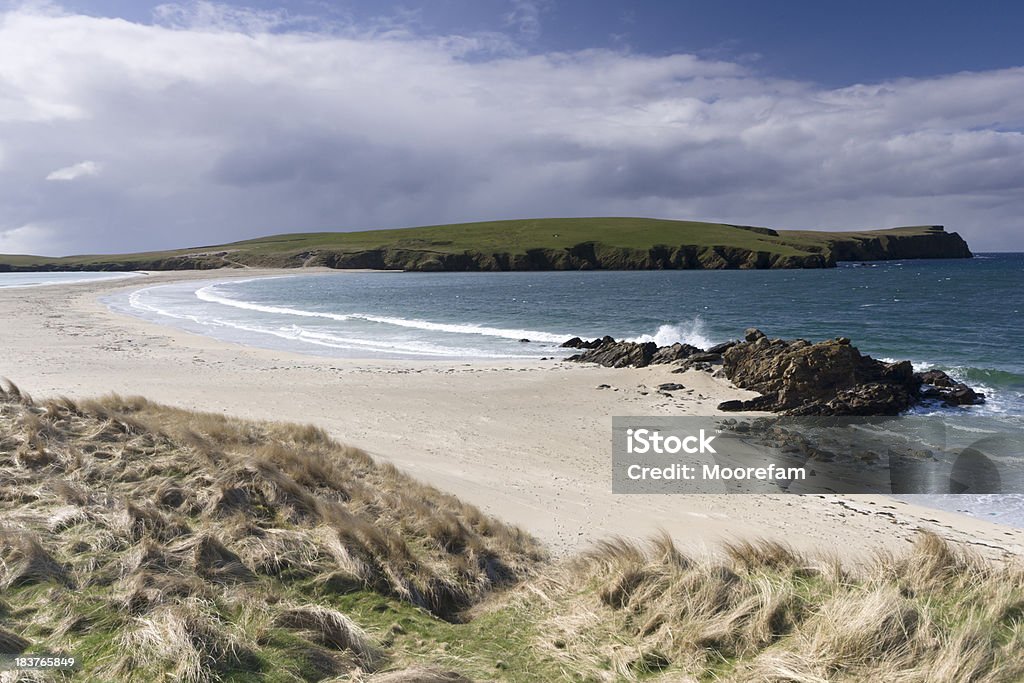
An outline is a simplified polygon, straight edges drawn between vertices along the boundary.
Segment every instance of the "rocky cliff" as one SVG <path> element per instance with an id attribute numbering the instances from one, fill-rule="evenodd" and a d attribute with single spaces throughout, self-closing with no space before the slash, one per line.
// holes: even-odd
<path id="1" fill-rule="evenodd" d="M 838 261 L 971 257 L 970 249 L 959 235 L 934 226 L 856 232 L 784 231 L 746 226 L 689 223 L 643 219 L 580 219 L 509 224 L 499 223 L 390 230 L 367 233 L 314 233 L 296 236 L 284 235 L 225 245 L 152 253 L 54 258 L 21 256 L 0 258 L 0 271 L 35 270 L 97 270 L 101 271 L 210 269 L 229 267 L 268 267 L 291 268 L 318 266 L 341 269 L 361 268 L 418 271 L 658 270 L 679 269 L 783 269 L 834 267 Z"/>
<path id="2" fill-rule="evenodd" d="M 372 269 L 420 272 L 476 272 L 576 270 L 633 270 L 823 268 L 835 266 L 825 253 L 781 254 L 733 247 L 657 246 L 644 250 L 584 243 L 566 249 L 531 249 L 523 253 L 465 251 L 452 253 L 427 250 L 388 248 L 348 251 L 321 249 L 291 254 L 233 254 L 229 260 L 224 252 L 158 258 L 129 256 L 79 263 L 45 263 L 22 266 L 0 263 L 0 272 L 26 270 L 41 271 L 89 270 L 96 271 L 173 270 L 199 270 L 234 267 L 296 268 L 317 266 L 338 269 Z"/>
<path id="3" fill-rule="evenodd" d="M 397 269 L 412 271 L 531 271 L 554 270 L 643 270 L 712 269 L 822 268 L 832 265 L 825 254 L 782 255 L 770 252 L 733 247 L 655 246 L 646 250 L 607 246 L 595 243 L 582 243 L 566 249 L 531 249 L 522 254 L 477 252 L 447 253 L 394 249 L 383 249 L 352 253 L 323 252 L 313 255 L 305 265 L 321 265 L 333 268 L 364 268 Z"/>
<path id="4" fill-rule="evenodd" d="M 901 233 L 898 229 L 888 234 L 852 233 L 826 240 L 826 252 L 828 260 L 833 263 L 840 261 L 861 261 L 946 258 L 971 258 L 972 254 L 966 242 L 959 234 L 946 232 L 943 226 L 926 226 L 914 232 Z"/>
<path id="5" fill-rule="evenodd" d="M 610 246 L 596 242 L 587 242 L 560 249 L 529 249 L 522 253 L 466 251 L 454 253 L 425 250 L 386 248 L 352 252 L 346 251 L 320 250 L 296 254 L 286 266 L 313 265 L 342 269 L 351 268 L 394 269 L 423 272 L 436 271 L 532 271 L 555 270 L 642 270 L 807 269 L 835 267 L 839 261 L 868 261 L 925 258 L 970 258 L 972 254 L 965 241 L 956 233 L 947 233 L 942 226 L 930 226 L 917 231 L 901 230 L 854 233 L 836 233 L 834 237 L 822 232 L 820 243 L 794 242 L 800 253 L 787 253 L 732 246 L 657 245 L 643 249 Z M 787 233 L 763 228 L 735 227 L 779 238 L 779 244 L 789 245 Z M 265 262 L 252 265 L 285 265 Z"/>

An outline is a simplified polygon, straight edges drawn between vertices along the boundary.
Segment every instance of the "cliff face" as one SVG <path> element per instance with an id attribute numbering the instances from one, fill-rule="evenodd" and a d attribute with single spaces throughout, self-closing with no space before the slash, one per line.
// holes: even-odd
<path id="1" fill-rule="evenodd" d="M 656 246 L 648 250 L 618 248 L 592 243 L 583 243 L 567 249 L 534 249 L 522 254 L 466 252 L 454 253 L 385 249 L 351 253 L 323 252 L 309 255 L 304 264 L 340 268 L 362 268 L 395 269 L 424 272 L 437 271 L 532 271 L 555 270 L 636 270 L 808 268 L 829 267 L 828 258 L 821 254 L 785 256 L 768 252 L 726 247 Z"/>
<path id="2" fill-rule="evenodd" d="M 860 261 L 947 258 L 971 258 L 972 254 L 965 241 L 956 233 L 946 233 L 942 226 L 932 226 L 913 233 L 890 232 L 838 234 L 817 245 L 801 245 L 805 253 L 791 254 L 724 246 L 675 246 L 658 245 L 645 250 L 609 246 L 593 242 L 582 243 L 566 249 L 532 249 L 523 254 L 467 252 L 453 253 L 399 249 L 379 249 L 357 252 L 321 252 L 302 254 L 304 264 L 340 268 L 398 269 L 412 271 L 526 271 L 549 270 L 662 270 L 685 269 L 785 269 L 834 267 L 838 261 Z M 779 236 L 774 230 L 755 229 L 764 234 Z"/>
<path id="3" fill-rule="evenodd" d="M 900 234 L 895 231 L 889 234 L 846 236 L 838 239 L 828 240 L 828 252 L 831 261 L 857 261 L 946 258 L 969 258 L 973 256 L 966 242 L 956 233 L 947 233 L 942 226 L 930 226 L 914 234 Z"/>
<path id="4" fill-rule="evenodd" d="M 367 248 L 318 244 L 305 248 L 253 248 L 241 243 L 199 250 L 56 259 L 20 257 L 20 261 L 5 263 L 0 256 L 0 270 L 88 270 L 111 271 L 150 270 L 193 270 L 243 266 L 291 268 L 318 266 L 341 269 L 358 268 L 421 271 L 661 270 L 678 269 L 785 269 L 834 267 L 838 261 L 861 261 L 928 258 L 969 258 L 972 254 L 959 234 L 945 232 L 941 226 L 842 233 L 803 231 L 777 231 L 766 228 L 720 225 L 718 234 L 667 235 L 692 243 L 675 245 L 658 243 L 666 234 L 651 237 L 652 246 L 639 248 L 611 246 L 598 240 L 578 242 L 570 246 L 527 249 L 520 253 L 472 248 L 461 250 L 452 247 L 460 241 L 392 240 L 393 244 Z M 605 241 L 622 239 L 621 234 L 606 230 Z M 512 242 L 529 243 L 522 233 L 512 233 Z M 738 239 L 733 231 L 745 236 Z"/>

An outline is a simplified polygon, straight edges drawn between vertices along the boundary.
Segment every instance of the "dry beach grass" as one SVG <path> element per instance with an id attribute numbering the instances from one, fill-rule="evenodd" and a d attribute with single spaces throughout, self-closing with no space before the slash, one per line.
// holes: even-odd
<path id="1" fill-rule="evenodd" d="M 621 541 L 606 542 L 542 580 L 540 591 L 549 605 L 546 628 L 554 636 L 550 652 L 572 670 L 606 671 L 601 680 L 631 680 L 656 671 L 684 673 L 691 680 L 763 681 L 806 683 L 825 681 L 1017 681 L 1024 677 L 1024 614 L 1024 575 L 1019 568 L 995 567 L 956 551 L 935 535 L 923 533 L 911 554 L 901 557 L 880 555 L 866 571 L 847 572 L 836 559 L 811 559 L 771 542 L 729 544 L 720 556 L 696 560 L 681 552 L 666 536 L 653 540 L 646 549 Z"/>
<path id="2" fill-rule="evenodd" d="M 561 680 L 602 681 L 635 679 L 769 681 L 1016 681 L 1024 677 L 1024 576 L 1018 566 L 980 560 L 926 533 L 908 555 L 881 554 L 865 567 L 844 568 L 838 560 L 807 558 L 775 542 L 732 543 L 715 555 L 690 557 L 664 536 L 643 547 L 613 538 L 576 557 L 552 563 L 534 538 L 331 439 L 316 427 L 247 421 L 160 406 L 140 398 L 34 401 L 11 384 L 0 395 L 0 651 L 75 652 L 85 665 L 77 674 L 2 675 L 4 680 L 72 680 L 298 681 Z"/>
<path id="3" fill-rule="evenodd" d="M 0 397 L 0 471 L 4 522 L 0 535 L 0 584 L 4 592 L 4 649 L 18 651 L 30 643 L 81 654 L 99 678 L 142 678 L 168 672 L 181 681 L 217 680 L 232 672 L 274 670 L 295 680 L 319 680 L 323 675 L 378 668 L 380 655 L 370 639 L 344 614 L 308 599 L 313 593 L 367 589 L 408 603 L 448 620 L 492 590 L 522 578 L 545 557 L 538 543 L 524 533 L 487 517 L 452 497 L 415 482 L 388 465 L 377 466 L 364 453 L 336 444 L 316 427 L 254 423 L 160 407 L 141 399 L 113 397 L 77 403 L 66 399 L 36 403 L 10 384 Z"/>

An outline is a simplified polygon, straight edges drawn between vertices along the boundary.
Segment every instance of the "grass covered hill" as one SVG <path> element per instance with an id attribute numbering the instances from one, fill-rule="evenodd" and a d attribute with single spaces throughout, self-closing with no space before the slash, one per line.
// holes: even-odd
<path id="1" fill-rule="evenodd" d="M 431 683 L 477 681 L 850 681 L 1007 682 L 1024 680 L 1024 572 L 1018 567 L 990 564 L 958 552 L 926 534 L 906 557 L 878 556 L 871 565 L 851 572 L 835 561 L 806 558 L 774 543 L 732 544 L 713 557 L 692 558 L 664 537 L 642 547 L 613 538 L 581 556 L 552 563 L 532 537 L 333 440 L 315 427 L 243 421 L 160 406 L 139 398 L 35 401 L 9 384 L 0 395 L 0 653 L 75 653 L 83 663 L 75 673 L 0 673 L 1 681 L 363 681 L 373 683 Z"/>
<path id="2" fill-rule="evenodd" d="M 786 231 L 735 225 L 640 218 L 567 218 L 499 221 L 370 231 L 286 234 L 228 244 L 148 253 L 62 257 L 0 256 L 0 270 L 167 270 L 254 266 L 400 269 L 415 271 L 494 271 L 517 270 L 794 268 L 832 267 L 839 260 L 971 257 L 971 251 L 957 233 L 946 233 L 940 225 L 851 232 Z"/>

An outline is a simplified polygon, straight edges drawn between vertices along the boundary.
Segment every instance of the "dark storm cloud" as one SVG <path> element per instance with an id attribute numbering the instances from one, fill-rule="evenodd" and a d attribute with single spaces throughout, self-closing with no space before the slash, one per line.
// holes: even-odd
<path id="1" fill-rule="evenodd" d="M 116 251 L 211 243 L 282 231 L 382 227 L 510 217 L 569 215 L 649 215 L 792 227 L 848 228 L 942 222 L 966 235 L 976 248 L 1024 248 L 1024 200 L 1016 179 L 1024 176 L 1024 69 L 1010 69 L 833 89 L 756 75 L 744 65 L 680 54 L 658 57 L 599 50 L 534 55 L 518 52 L 509 36 L 420 36 L 407 27 L 318 26 L 313 20 L 199 4 L 161 9 L 164 26 L 80 16 L 37 5 L 0 14 L 0 252 Z M 523 2 L 514 31 L 530 32 L 534 15 Z"/>

